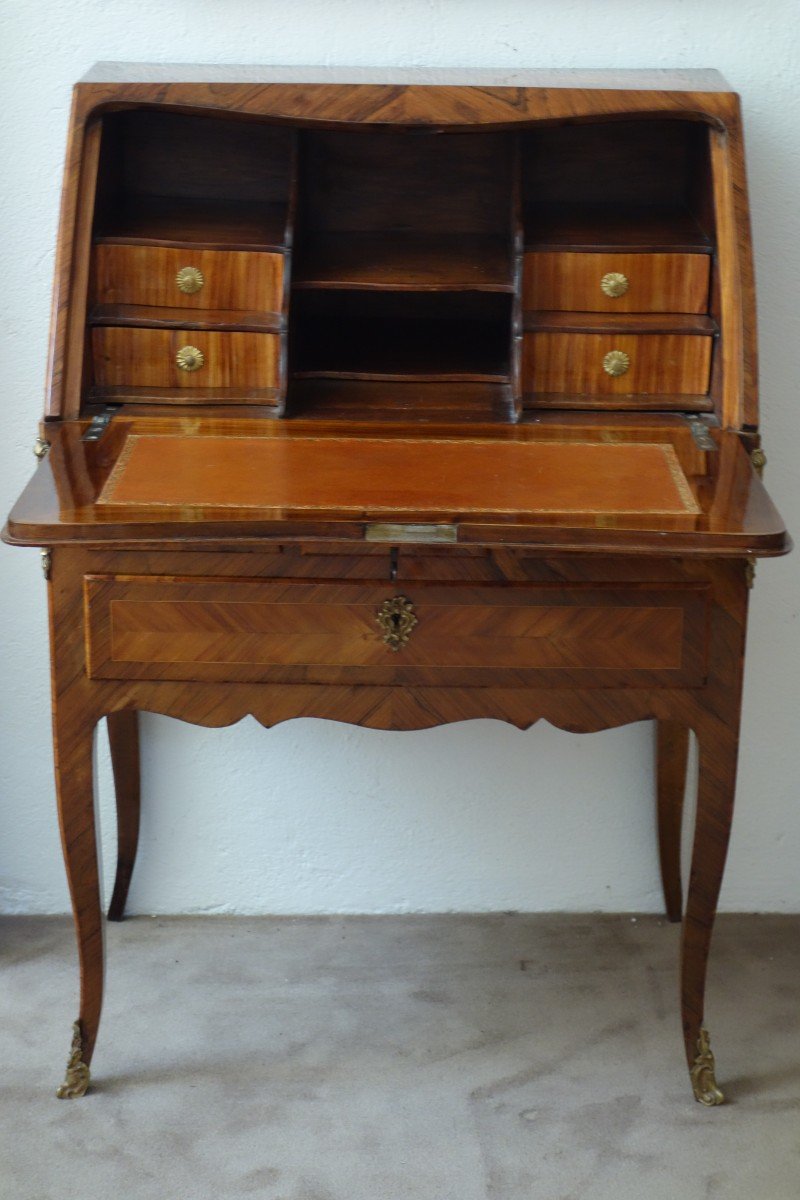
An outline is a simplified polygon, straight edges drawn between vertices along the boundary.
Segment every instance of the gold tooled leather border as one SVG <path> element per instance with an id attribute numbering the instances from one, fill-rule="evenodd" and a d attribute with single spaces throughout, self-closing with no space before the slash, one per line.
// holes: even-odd
<path id="1" fill-rule="evenodd" d="M 261 441 L 248 435 L 203 434 L 195 435 L 164 433 L 130 433 L 127 438 L 118 458 L 97 498 L 97 505 L 113 506 L 117 504 L 138 508 L 168 508 L 247 509 L 268 512 L 302 511 L 381 512 L 397 511 L 397 505 L 356 505 L 338 504 L 334 506 L 290 504 L 285 506 L 216 502 L 205 504 L 154 500 L 146 502 L 115 501 L 114 494 L 129 463 L 137 443 L 144 440 L 198 441 L 205 437 L 220 440 Z M 626 508 L 595 510 L 566 510 L 560 507 L 523 510 L 533 515 L 566 513 L 597 515 L 603 512 L 611 516 L 638 515 L 651 516 L 699 515 L 701 510 L 695 499 L 673 446 L 666 443 L 632 441 L 628 443 L 614 443 L 615 446 L 647 447 L 660 450 L 683 508 L 648 509 Z M 293 440 L 307 442 L 338 442 L 351 446 L 355 440 L 360 443 L 425 444 L 457 444 L 463 447 L 510 445 L 584 446 L 607 449 L 609 442 L 578 439 L 544 439 L 540 442 L 508 442 L 490 438 L 412 438 L 362 437 L 356 438 L 333 436 L 299 436 Z M 469 513 L 486 511 L 512 514 L 521 512 L 518 505 L 505 508 L 487 505 L 470 507 L 450 507 L 447 511 Z"/>

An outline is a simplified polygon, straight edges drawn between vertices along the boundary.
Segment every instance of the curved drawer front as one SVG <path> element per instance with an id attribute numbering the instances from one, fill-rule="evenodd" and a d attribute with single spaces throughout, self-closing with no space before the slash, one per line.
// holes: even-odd
<path id="1" fill-rule="evenodd" d="M 672 334 L 607 333 L 542 333 L 525 333 L 523 341 L 523 374 L 537 392 L 575 394 L 619 395 L 640 394 L 705 395 L 709 387 L 712 341 L 711 336 Z"/>
<path id="2" fill-rule="evenodd" d="M 219 251 L 203 249 L 180 249 L 104 243 L 94 247 L 94 282 L 96 303 L 103 305 L 135 305 L 203 310 L 281 312 L 283 297 L 283 255 L 252 251 Z"/>
<path id="3" fill-rule="evenodd" d="M 705 254 L 542 251 L 524 255 L 523 301 L 524 309 L 621 313 L 705 313 L 708 308 L 711 257 Z"/>
<path id="4" fill-rule="evenodd" d="M 707 592 L 705 585 L 600 585 L 462 584 L 253 581 L 234 579 L 89 576 L 85 578 L 87 670 L 96 679 L 201 680 L 425 685 L 580 686 L 699 686 L 705 677 Z"/>
<path id="5" fill-rule="evenodd" d="M 280 338 L 277 334 L 113 327 L 94 328 L 93 337 L 95 381 L 100 387 L 209 388 L 269 388 L 277 386 Z"/>

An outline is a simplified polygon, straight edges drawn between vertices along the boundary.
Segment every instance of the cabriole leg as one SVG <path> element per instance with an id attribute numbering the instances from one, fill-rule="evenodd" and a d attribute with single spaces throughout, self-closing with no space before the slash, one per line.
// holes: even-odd
<path id="1" fill-rule="evenodd" d="M 672 922 L 680 922 L 682 913 L 682 891 L 680 863 L 682 818 L 688 754 L 689 728 L 676 722 L 660 720 L 656 722 L 656 761 L 658 838 L 661 875 L 667 917 Z"/>
<path id="2" fill-rule="evenodd" d="M 140 771 L 138 713 L 134 711 L 121 711 L 107 715 L 107 722 L 116 800 L 118 853 L 114 888 L 108 911 L 109 920 L 122 921 L 137 852 L 140 818 Z"/>
<path id="3" fill-rule="evenodd" d="M 58 1098 L 74 1098 L 84 1095 L 89 1085 L 89 1069 L 98 1029 L 102 1004 L 104 976 L 104 951 L 95 814 L 94 720 L 88 721 L 65 703 L 56 702 L 54 714 L 54 736 L 55 770 L 59 818 L 66 871 L 72 902 L 78 945 L 80 968 L 80 1004 L 78 1021 L 74 1024 L 71 1051 L 64 1082 L 58 1090 Z"/>
<path id="4" fill-rule="evenodd" d="M 727 852 L 733 811 L 738 745 L 738 729 L 716 725 L 699 734 L 699 785 L 693 855 L 682 936 L 681 963 L 681 1009 L 686 1052 L 695 1099 L 708 1107 L 722 1103 L 724 1098 L 716 1083 L 714 1058 L 710 1048 L 708 1033 L 704 1027 L 704 999 L 707 965 L 712 931 Z"/>

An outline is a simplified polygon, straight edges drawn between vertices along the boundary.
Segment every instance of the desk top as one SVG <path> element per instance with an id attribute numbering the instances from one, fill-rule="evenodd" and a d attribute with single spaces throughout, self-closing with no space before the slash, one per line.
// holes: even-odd
<path id="1" fill-rule="evenodd" d="M 287 422 L 242 418 L 116 417 L 98 442 L 84 442 L 85 420 L 53 428 L 52 448 L 10 516 L 5 537 L 22 544 L 69 542 L 205 541 L 229 538 L 365 540 L 365 523 L 385 521 L 452 525 L 451 541 L 627 552 L 776 555 L 789 549 L 785 529 L 736 434 L 714 431 L 716 450 L 700 450 L 686 421 L 678 417 L 551 414 L 521 426 L 425 426 L 292 420 Z"/>
<path id="2" fill-rule="evenodd" d="M 111 61 L 95 63 L 82 78 L 81 84 L 143 82 L 151 83 L 276 84 L 292 83 L 338 85 L 457 86 L 568 89 L 600 88 L 614 90 L 648 90 L 708 92 L 724 92 L 732 90 L 719 72 L 712 69 L 558 69 L 401 67 L 293 65 L 145 63 Z"/>

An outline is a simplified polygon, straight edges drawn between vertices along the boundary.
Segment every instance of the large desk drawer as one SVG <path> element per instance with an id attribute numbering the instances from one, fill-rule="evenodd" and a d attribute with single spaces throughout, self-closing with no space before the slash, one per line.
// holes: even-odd
<path id="1" fill-rule="evenodd" d="M 195 680 L 426 685 L 581 686 L 697 686 L 705 678 L 707 589 L 702 585 L 478 584 L 302 581 L 114 576 L 85 577 L 87 671 L 96 679 Z M 394 650 L 385 638 L 402 643 Z"/>

